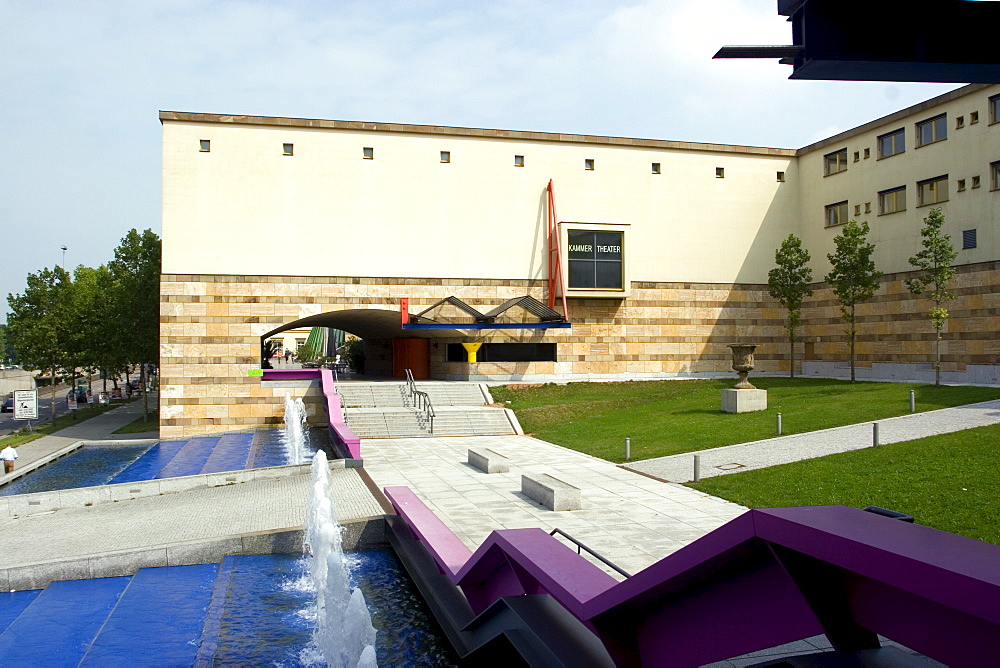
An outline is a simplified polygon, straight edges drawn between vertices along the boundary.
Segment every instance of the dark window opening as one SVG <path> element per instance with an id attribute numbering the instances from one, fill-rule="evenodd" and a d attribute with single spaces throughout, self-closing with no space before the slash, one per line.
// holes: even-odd
<path id="1" fill-rule="evenodd" d="M 569 289 L 623 290 L 623 231 L 607 232 L 576 230 L 569 230 L 568 235 Z"/>
<path id="2" fill-rule="evenodd" d="M 556 343 L 484 343 L 477 353 L 477 362 L 530 362 L 534 361 L 549 362 L 556 362 Z M 468 362 L 468 353 L 461 343 L 449 343 L 446 352 L 448 362 Z"/>

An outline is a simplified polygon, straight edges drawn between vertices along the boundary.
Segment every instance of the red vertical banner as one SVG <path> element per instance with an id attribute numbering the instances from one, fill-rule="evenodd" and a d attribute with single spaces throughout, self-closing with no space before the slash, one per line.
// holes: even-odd
<path id="1" fill-rule="evenodd" d="M 401 324 L 404 328 L 409 323 L 409 315 L 408 311 L 409 305 L 409 298 L 401 298 L 400 302 L 401 316 Z"/>

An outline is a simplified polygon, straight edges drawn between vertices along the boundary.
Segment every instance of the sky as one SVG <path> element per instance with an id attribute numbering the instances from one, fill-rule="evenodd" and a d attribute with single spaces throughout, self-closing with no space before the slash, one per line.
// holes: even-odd
<path id="1" fill-rule="evenodd" d="M 604 135 L 789 148 L 798 148 L 958 87 L 954 84 L 791 81 L 791 68 L 770 60 L 712 60 L 711 56 L 724 44 L 789 44 L 792 28 L 777 12 L 775 0 L 549 0 L 57 0 L 0 0 L 0 298 L 0 321 L 7 311 L 6 295 L 23 292 L 27 274 L 64 263 L 67 268 L 105 264 L 129 229 L 160 231 L 161 130 L 158 110 L 389 122 Z"/>

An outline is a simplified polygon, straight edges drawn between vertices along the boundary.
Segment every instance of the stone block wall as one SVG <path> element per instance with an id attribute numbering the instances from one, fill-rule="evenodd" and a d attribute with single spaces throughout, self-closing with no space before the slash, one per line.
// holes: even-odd
<path id="1" fill-rule="evenodd" d="M 170 438 L 280 424 L 285 393 L 308 398 L 311 415 L 320 420 L 318 398 L 305 387 L 278 388 L 246 373 L 260 366 L 261 336 L 277 328 L 316 314 L 349 309 L 398 310 L 401 297 L 409 297 L 413 314 L 452 294 L 485 311 L 511 298 L 527 294 L 544 300 L 543 285 L 525 280 L 421 279 L 283 276 L 163 275 L 161 279 L 161 437 Z M 783 309 L 768 295 L 766 286 L 636 282 L 628 300 L 569 299 L 571 329 L 485 331 L 432 340 L 431 377 L 443 379 L 500 380 L 535 382 L 593 379 L 647 379 L 730 374 L 731 354 L 726 343 L 757 342 L 757 373 L 787 373 L 789 366 Z M 859 307 L 857 358 L 861 368 L 876 362 L 927 364 L 933 361 L 934 334 L 927 317 L 929 301 L 911 296 L 903 281 L 912 274 L 886 275 L 875 299 Z M 992 263 L 962 266 L 953 284 L 959 299 L 949 305 L 951 315 L 943 346 L 945 371 L 961 371 L 967 364 L 996 365 L 1000 350 L 995 334 L 1000 323 L 1000 270 Z M 848 348 L 838 304 L 829 287 L 820 283 L 804 311 L 796 362 L 847 362 Z M 485 362 L 474 365 L 446 361 L 446 344 L 470 339 L 501 342 L 556 342 L 557 362 Z M 378 339 L 373 344 L 384 351 L 390 342 Z"/>

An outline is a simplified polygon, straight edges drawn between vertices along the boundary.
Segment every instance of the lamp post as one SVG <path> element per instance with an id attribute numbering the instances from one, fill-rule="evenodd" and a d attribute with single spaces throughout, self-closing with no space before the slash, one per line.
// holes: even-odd
<path id="1" fill-rule="evenodd" d="M 65 257 L 67 249 L 67 246 L 63 245 L 59 248 L 61 248 L 63 257 L 62 258 L 62 266 L 64 270 L 65 268 Z"/>

